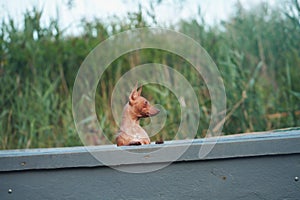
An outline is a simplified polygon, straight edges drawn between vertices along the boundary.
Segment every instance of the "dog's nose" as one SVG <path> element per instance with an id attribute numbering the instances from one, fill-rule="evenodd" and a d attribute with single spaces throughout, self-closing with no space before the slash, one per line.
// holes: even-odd
<path id="1" fill-rule="evenodd" d="M 160 111 L 160 110 L 154 107 L 152 107 L 150 111 L 150 116 L 152 116 L 157 115 Z"/>

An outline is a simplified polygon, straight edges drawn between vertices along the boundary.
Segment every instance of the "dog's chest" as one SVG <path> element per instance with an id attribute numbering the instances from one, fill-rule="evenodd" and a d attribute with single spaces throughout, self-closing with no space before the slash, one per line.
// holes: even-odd
<path id="1" fill-rule="evenodd" d="M 145 130 L 140 126 L 132 126 L 128 132 L 134 139 L 138 139 L 147 138 L 148 136 Z"/>

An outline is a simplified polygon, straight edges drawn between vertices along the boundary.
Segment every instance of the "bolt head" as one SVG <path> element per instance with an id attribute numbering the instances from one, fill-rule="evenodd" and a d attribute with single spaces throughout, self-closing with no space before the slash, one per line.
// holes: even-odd
<path id="1" fill-rule="evenodd" d="M 8 193 L 11 194 L 12 193 L 12 189 L 8 189 Z"/>

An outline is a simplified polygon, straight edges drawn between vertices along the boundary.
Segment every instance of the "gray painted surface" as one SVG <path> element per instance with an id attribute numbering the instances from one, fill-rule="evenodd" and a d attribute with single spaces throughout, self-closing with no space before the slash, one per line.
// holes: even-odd
<path id="1" fill-rule="evenodd" d="M 290 130 L 277 132 L 221 137 L 211 152 L 203 159 L 198 156 L 199 150 L 204 143 L 213 142 L 213 139 L 205 140 L 196 140 L 178 160 L 167 167 L 150 173 L 136 174 L 121 172 L 106 166 L 91 156 L 87 150 L 110 156 L 114 160 L 113 165 L 131 168 L 140 167 L 146 168 L 151 166 L 170 161 L 170 155 L 187 144 L 187 141 L 178 141 L 161 145 L 151 145 L 139 147 L 125 147 L 126 150 L 135 152 L 140 155 L 139 159 L 122 158 L 122 149 L 114 146 L 103 146 L 86 148 L 80 147 L 71 148 L 0 151 L 0 199 L 141 199 L 247 199 L 251 200 L 258 199 L 272 199 L 300 200 L 300 180 L 295 177 L 300 177 L 300 130 Z M 152 157 L 150 152 L 161 147 L 167 149 L 165 155 L 159 155 Z"/>

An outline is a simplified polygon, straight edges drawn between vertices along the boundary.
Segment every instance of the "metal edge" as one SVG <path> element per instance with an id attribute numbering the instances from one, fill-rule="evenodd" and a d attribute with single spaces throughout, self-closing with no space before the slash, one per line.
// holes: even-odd
<path id="1" fill-rule="evenodd" d="M 171 155 L 183 149 L 186 150 L 180 158 L 176 159 L 176 162 L 209 160 L 218 159 L 251 157 L 256 156 L 281 155 L 300 153 L 300 130 L 285 130 L 281 131 L 243 134 L 192 140 L 169 141 L 159 145 L 154 144 L 142 146 L 118 147 L 114 145 L 110 145 L 86 147 L 76 147 L 37 149 L 11 150 L 4 150 L 0 151 L 0 172 L 27 170 L 49 169 L 88 167 L 98 167 L 110 165 L 114 166 L 140 164 L 147 164 L 172 162 L 175 159 Z M 202 158 L 199 157 L 199 151 L 206 145 L 212 145 L 215 144 L 209 154 Z M 99 161 L 94 156 L 110 158 L 112 162 L 108 164 Z M 152 153 L 162 148 L 165 150 L 160 154 Z M 128 156 L 124 151 L 133 153 Z"/>

